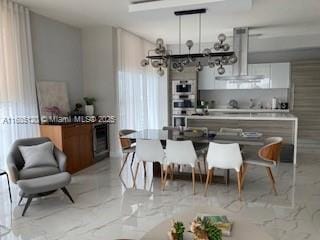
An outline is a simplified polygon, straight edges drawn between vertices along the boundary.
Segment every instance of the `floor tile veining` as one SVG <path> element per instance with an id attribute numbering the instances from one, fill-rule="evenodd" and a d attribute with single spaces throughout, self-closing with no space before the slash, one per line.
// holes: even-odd
<path id="1" fill-rule="evenodd" d="M 107 159 L 73 176 L 72 183 L 68 188 L 76 203 L 72 205 L 67 198 L 59 191 L 45 198 L 34 200 L 25 217 L 20 217 L 24 206 L 17 206 L 18 200 L 18 189 L 13 187 L 14 202 L 11 208 L 5 181 L 1 181 L 0 210 L 0 224 L 8 227 L 11 231 L 0 239 L 8 240 L 19 239 L 24 240 L 35 239 L 39 240 L 72 239 L 113 239 L 122 238 L 139 239 L 149 230 L 162 221 L 171 217 L 175 214 L 193 207 L 201 206 L 210 207 L 221 207 L 231 212 L 239 214 L 253 223 L 259 225 L 275 239 L 284 240 L 319 239 L 320 231 L 320 161 L 314 156 L 299 156 L 300 165 L 295 169 L 291 164 L 281 164 L 276 174 L 278 195 L 274 196 L 264 169 L 258 168 L 250 168 L 246 178 L 243 193 L 243 201 L 239 201 L 237 191 L 235 176 L 231 174 L 231 182 L 229 186 L 221 184 L 214 184 L 209 186 L 208 197 L 203 197 L 204 185 L 197 182 L 196 187 L 196 195 L 192 194 L 192 181 L 169 180 L 164 193 L 160 189 L 160 182 L 158 178 L 152 179 L 152 166 L 148 164 L 147 178 L 144 179 L 142 165 L 139 171 L 137 182 L 137 189 L 132 189 L 131 171 L 128 167 L 124 170 L 121 178 L 117 177 L 120 164 L 120 160 L 115 158 Z"/>

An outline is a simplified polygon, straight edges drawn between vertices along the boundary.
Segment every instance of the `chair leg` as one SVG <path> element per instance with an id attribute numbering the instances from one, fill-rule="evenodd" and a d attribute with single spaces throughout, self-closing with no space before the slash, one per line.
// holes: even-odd
<path id="1" fill-rule="evenodd" d="M 171 180 L 172 182 L 173 180 L 174 171 L 175 165 L 173 164 L 171 164 L 170 168 Z"/>
<path id="2" fill-rule="evenodd" d="M 213 182 L 214 178 L 214 168 L 212 168 L 210 172 L 210 175 L 209 184 L 212 184 L 214 181 Z"/>
<path id="3" fill-rule="evenodd" d="M 244 187 L 244 182 L 245 176 L 247 172 L 248 164 L 244 164 L 242 170 L 241 185 L 242 190 Z"/>
<path id="4" fill-rule="evenodd" d="M 134 177 L 133 178 L 133 188 L 136 188 L 136 180 L 139 168 L 140 162 L 140 160 L 137 164 L 137 165 Z"/>
<path id="5" fill-rule="evenodd" d="M 160 164 L 161 171 L 160 169 L 161 173 L 161 177 L 160 184 L 160 189 L 162 189 L 163 179 L 163 164 Z"/>
<path id="6" fill-rule="evenodd" d="M 267 173 L 271 181 L 274 194 L 277 195 L 277 191 L 276 189 L 274 175 L 273 177 L 272 171 L 270 167 L 266 167 L 267 171 Z"/>
<path id="7" fill-rule="evenodd" d="M 135 156 L 135 152 L 133 152 L 131 163 L 130 162 L 130 167 L 132 178 L 134 177 L 133 171 L 133 167 Z"/>
<path id="8" fill-rule="evenodd" d="M 143 161 L 144 173 L 144 174 L 145 179 L 147 175 L 146 168 L 146 161 Z"/>
<path id="9" fill-rule="evenodd" d="M 230 181 L 230 170 L 228 169 L 226 170 L 225 171 L 225 184 L 228 185 L 229 185 Z"/>
<path id="10" fill-rule="evenodd" d="M 207 194 L 207 193 L 209 181 L 211 177 L 212 169 L 210 170 L 208 170 L 207 173 L 206 183 L 205 187 L 205 191 L 204 195 L 206 198 Z"/>
<path id="11" fill-rule="evenodd" d="M 171 165 L 166 165 L 166 168 L 164 177 L 162 185 L 162 191 L 166 190 L 165 189 L 165 187 L 167 179 L 168 169 L 170 166 Z"/>
<path id="12" fill-rule="evenodd" d="M 241 173 L 239 172 L 237 172 L 237 179 L 238 187 L 239 199 L 241 202 Z"/>
<path id="13" fill-rule="evenodd" d="M 64 187 L 60 189 L 64 192 L 65 196 L 66 194 L 67 196 L 72 203 L 74 203 L 74 201 L 71 196 L 69 192 L 66 187 Z"/>
<path id="14" fill-rule="evenodd" d="M 32 201 L 33 197 L 33 195 L 29 195 L 31 196 L 28 196 L 28 199 L 23 211 L 22 216 L 24 216 Z"/>
<path id="15" fill-rule="evenodd" d="M 23 192 L 18 203 L 18 205 L 19 207 L 22 201 L 25 196 L 25 194 Z"/>
<path id="16" fill-rule="evenodd" d="M 204 173 L 208 172 L 207 171 L 207 165 L 205 155 L 204 153 L 203 157 L 204 169 Z"/>
<path id="17" fill-rule="evenodd" d="M 200 182 L 202 185 L 202 173 L 201 168 L 199 160 L 197 163 L 198 164 L 199 174 Z"/>
<path id="18" fill-rule="evenodd" d="M 126 163 L 128 159 L 128 157 L 130 154 L 131 153 L 127 153 L 124 161 L 121 167 L 119 172 L 119 176 L 121 176 L 121 174 Z"/>
<path id="19" fill-rule="evenodd" d="M 193 189 L 193 193 L 195 196 L 195 169 L 193 166 L 192 171 L 192 177 Z"/>
<path id="20" fill-rule="evenodd" d="M 12 204 L 12 197 L 11 190 L 10 186 L 9 177 L 7 173 L 5 173 L 5 174 L 7 178 L 8 189 L 9 193 L 10 201 Z"/>

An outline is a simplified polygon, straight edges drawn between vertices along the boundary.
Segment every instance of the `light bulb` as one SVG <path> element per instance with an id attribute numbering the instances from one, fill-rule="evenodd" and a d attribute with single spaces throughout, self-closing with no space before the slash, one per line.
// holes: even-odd
<path id="1" fill-rule="evenodd" d="M 203 70 L 203 67 L 199 61 L 198 64 L 197 64 L 195 69 L 198 73 L 199 72 Z"/>
<path id="2" fill-rule="evenodd" d="M 228 51 L 230 49 L 230 45 L 226 43 L 223 45 L 223 50 L 226 51 Z"/>
<path id="3" fill-rule="evenodd" d="M 193 47 L 194 44 L 192 40 L 187 40 L 186 42 L 186 46 L 187 46 L 189 50 Z"/>
<path id="4" fill-rule="evenodd" d="M 229 63 L 233 64 L 237 62 L 237 60 L 238 60 L 236 55 L 232 55 L 229 59 Z"/>
<path id="5" fill-rule="evenodd" d="M 221 62 L 222 65 L 227 65 L 229 62 L 227 58 L 226 57 L 222 57 Z"/>
<path id="6" fill-rule="evenodd" d="M 211 54 L 211 50 L 209 48 L 205 48 L 202 53 L 203 53 L 204 56 L 209 56 Z"/>
<path id="7" fill-rule="evenodd" d="M 220 42 L 224 42 L 226 39 L 226 35 L 222 33 L 218 35 L 218 39 Z"/>
<path id="8" fill-rule="evenodd" d="M 217 67 L 217 70 L 219 74 L 219 75 L 223 75 L 225 73 L 225 69 L 221 64 L 218 69 Z"/>
<path id="9" fill-rule="evenodd" d="M 217 51 L 219 51 L 221 48 L 221 44 L 218 42 L 214 43 L 214 44 L 213 48 Z"/>
<path id="10" fill-rule="evenodd" d="M 154 68 L 158 68 L 160 66 L 160 62 L 157 60 L 155 60 L 151 62 L 151 64 Z"/>
<path id="11" fill-rule="evenodd" d="M 142 59 L 140 63 L 142 67 L 144 67 L 148 65 L 149 65 L 149 61 L 147 59 L 143 59 L 143 61 Z"/>
<path id="12" fill-rule="evenodd" d="M 157 72 L 159 76 L 163 76 L 165 72 L 164 71 L 161 67 L 157 70 Z"/>
<path id="13" fill-rule="evenodd" d="M 208 62 L 209 69 L 210 68 L 214 68 L 215 67 L 215 63 L 212 61 Z"/>
<path id="14" fill-rule="evenodd" d="M 214 60 L 215 64 L 216 65 L 220 65 L 221 62 L 220 59 L 219 60 L 218 58 Z"/>
<path id="15" fill-rule="evenodd" d="M 177 66 L 177 71 L 180 72 L 181 72 L 185 69 L 184 68 L 182 64 L 179 64 L 178 68 Z"/>
<path id="16" fill-rule="evenodd" d="M 159 48 L 164 45 L 164 40 L 162 38 L 159 38 L 156 40 L 156 44 Z"/>

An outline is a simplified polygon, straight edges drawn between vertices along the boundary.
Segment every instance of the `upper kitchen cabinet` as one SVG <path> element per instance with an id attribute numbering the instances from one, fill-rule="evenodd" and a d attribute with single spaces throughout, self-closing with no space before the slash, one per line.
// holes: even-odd
<path id="1" fill-rule="evenodd" d="M 212 90 L 214 89 L 215 75 L 215 69 L 210 68 L 207 66 L 205 66 L 202 71 L 201 70 L 198 74 L 198 89 L 201 90 Z"/>
<path id="2" fill-rule="evenodd" d="M 212 69 L 208 67 L 204 67 L 203 71 L 199 72 L 198 85 L 200 90 L 230 89 L 259 89 L 282 88 L 290 88 L 290 63 L 265 63 L 261 64 L 248 64 L 248 75 L 253 76 L 261 75 L 265 77 L 254 81 L 236 80 L 219 80 L 215 78 L 218 74 L 216 68 Z M 226 71 L 223 76 L 232 76 L 232 65 L 228 65 L 224 66 Z"/>
<path id="3" fill-rule="evenodd" d="M 290 63 L 272 63 L 271 66 L 271 88 L 289 88 L 290 86 Z"/>
<path id="4" fill-rule="evenodd" d="M 199 72 L 198 77 L 198 89 L 200 90 L 204 90 L 225 89 L 238 89 L 237 84 L 232 83 L 231 81 L 217 80 L 216 81 L 215 76 L 219 76 L 218 72 L 217 71 L 217 67 L 213 68 L 209 68 L 208 66 L 205 66 L 201 72 Z M 232 66 L 230 65 L 225 65 L 224 68 L 225 68 L 225 72 L 222 76 L 232 76 Z"/>

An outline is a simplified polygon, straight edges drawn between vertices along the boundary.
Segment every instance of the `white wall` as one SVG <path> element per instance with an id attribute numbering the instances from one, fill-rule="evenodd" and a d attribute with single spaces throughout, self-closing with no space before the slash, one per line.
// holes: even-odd
<path id="1" fill-rule="evenodd" d="M 93 97 L 97 100 L 95 104 L 97 114 L 102 115 L 117 115 L 117 105 L 116 84 L 115 75 L 116 61 L 114 52 L 116 47 L 115 37 L 116 33 L 114 28 L 110 26 L 101 26 L 97 27 L 88 27 L 82 29 L 82 51 L 83 59 L 82 66 L 83 64 L 84 96 Z M 118 136 L 115 125 L 111 123 L 110 131 L 111 156 L 116 156 L 119 154 L 118 141 Z"/>
<path id="2" fill-rule="evenodd" d="M 81 43 L 81 30 L 77 28 L 50 19 L 31 12 L 31 29 L 33 48 L 35 71 L 36 80 L 40 81 L 44 80 L 49 81 L 63 81 L 67 83 L 68 93 L 71 106 L 69 106 L 73 109 L 74 104 L 78 102 L 82 102 L 83 94 L 82 58 Z"/>

